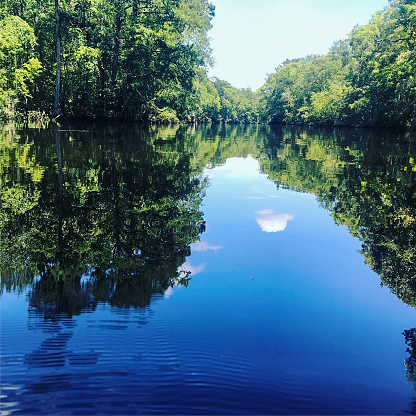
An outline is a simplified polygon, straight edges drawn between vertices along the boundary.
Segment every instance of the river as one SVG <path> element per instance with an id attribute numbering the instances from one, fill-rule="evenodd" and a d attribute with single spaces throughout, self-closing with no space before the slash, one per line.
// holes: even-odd
<path id="1" fill-rule="evenodd" d="M 40 127 L 3 126 L 0 135 L 0 195 L 1 351 L 2 415 L 258 414 L 416 414 L 416 137 L 408 133 L 347 129 L 252 126 L 141 127 L 136 125 L 85 123 Z"/>

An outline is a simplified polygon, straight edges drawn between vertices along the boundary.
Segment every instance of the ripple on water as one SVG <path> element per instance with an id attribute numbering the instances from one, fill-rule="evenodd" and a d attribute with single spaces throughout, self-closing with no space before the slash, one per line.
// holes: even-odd
<path id="1" fill-rule="evenodd" d="M 273 379 L 258 370 L 246 350 L 222 342 L 204 338 L 176 337 L 176 331 L 183 331 L 179 324 L 170 325 L 154 316 L 139 332 L 137 322 L 148 322 L 145 316 L 131 311 L 131 315 L 125 314 L 108 314 L 109 319 L 92 319 L 93 315 L 75 325 L 46 322 L 40 327 L 46 339 L 31 342 L 36 346 L 29 354 L 7 354 L 4 358 L 7 379 L 17 382 L 20 387 L 4 391 L 5 411 L 26 414 L 119 414 L 122 407 L 124 414 L 262 414 L 321 413 L 324 408 L 330 413 L 342 413 L 348 406 L 348 397 L 343 397 L 338 387 L 329 385 L 322 388 L 324 381 L 316 378 L 316 385 L 310 384 L 311 374 L 291 373 L 285 369 L 273 371 Z M 331 395 L 331 404 L 327 403 L 322 391 Z M 111 330 L 113 326 L 119 328 L 118 333 Z M 84 332 L 78 334 L 80 327 Z"/>

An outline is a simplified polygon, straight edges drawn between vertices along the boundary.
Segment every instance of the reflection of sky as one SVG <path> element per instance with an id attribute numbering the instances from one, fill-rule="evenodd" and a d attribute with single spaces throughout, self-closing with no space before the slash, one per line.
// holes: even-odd
<path id="1" fill-rule="evenodd" d="M 206 266 L 200 277 L 192 280 L 187 308 L 192 310 L 194 325 L 204 324 L 210 336 L 234 347 L 233 354 L 251 357 L 254 367 L 272 384 L 291 373 L 303 376 L 295 379 L 307 393 L 326 401 L 328 410 L 344 412 L 349 408 L 347 402 L 343 408 L 340 397 L 349 397 L 361 411 L 387 413 L 395 408 L 391 401 L 407 403 L 413 389 L 407 384 L 402 363 L 406 355 L 402 331 L 414 326 L 415 311 L 401 303 L 387 288 L 381 288 L 379 277 L 364 264 L 364 259 L 359 253 L 361 243 L 350 235 L 346 227 L 336 225 L 328 212 L 320 207 L 314 195 L 298 193 L 285 189 L 277 189 L 276 185 L 260 172 L 257 161 L 250 157 L 246 159 L 229 159 L 225 165 L 209 170 L 211 183 L 202 207 L 208 230 L 200 237 L 214 246 L 222 246 L 221 250 L 193 251 L 189 261 Z M 187 291 L 182 291 L 174 300 L 179 303 Z M 339 408 L 331 407 L 337 397 Z M 208 308 L 210 312 L 208 320 L 204 313 Z M 242 344 L 237 346 L 237 338 Z"/>
<path id="2" fill-rule="evenodd" d="M 166 291 L 162 300 L 142 309 L 112 307 L 102 302 L 96 310 L 56 322 L 36 318 L 27 305 L 26 295 L 4 293 L 1 300 L 2 350 L 2 378 L 12 385 L 24 386 L 23 394 L 11 395 L 12 399 L 25 400 L 27 408 L 42 410 L 45 405 L 50 414 L 65 413 L 87 390 L 90 400 L 78 400 L 80 413 L 119 413 L 121 409 L 144 409 L 150 413 L 190 413 L 287 414 L 351 414 L 403 414 L 415 393 L 407 381 L 403 361 L 407 355 L 402 331 L 415 326 L 415 310 L 404 305 L 385 288 L 380 287 L 380 280 L 364 263 L 363 257 L 358 253 L 361 243 L 350 235 L 346 227 L 337 227 L 328 212 L 320 208 L 314 196 L 280 189 L 259 171 L 257 161 L 250 159 L 230 159 L 224 166 L 210 170 L 211 182 L 202 209 L 208 227 L 181 270 L 193 278 L 188 287 L 173 286 Z M 53 349 L 60 334 L 70 332 L 71 336 L 63 351 L 50 350 L 51 354 L 67 360 L 65 366 L 39 369 L 38 374 L 24 365 L 24 356 L 35 356 L 41 344 L 50 338 Z M 88 354 L 92 350 L 100 354 L 97 365 L 73 366 L 66 356 Z M 276 230 L 289 222 L 283 232 L 264 232 L 257 219 L 269 220 L 268 228 Z M 17 337 L 18 328 L 29 327 L 29 334 Z"/>
<path id="3" fill-rule="evenodd" d="M 294 216 L 289 214 L 276 214 L 273 210 L 267 209 L 263 209 L 265 210 L 258 211 L 259 217 L 257 218 L 257 222 L 261 229 L 265 232 L 280 232 L 285 230 L 287 226 L 288 221 L 292 221 L 294 218 Z"/>
<path id="4" fill-rule="evenodd" d="M 202 252 L 210 250 L 216 251 L 222 248 L 220 247 L 222 246 L 212 246 L 208 243 L 205 241 L 198 241 L 198 242 L 191 244 L 191 250 L 193 251 Z"/>
<path id="5" fill-rule="evenodd" d="M 205 264 L 201 264 L 196 266 L 191 264 L 188 260 L 180 267 L 179 267 L 178 271 L 181 275 L 185 275 L 194 276 L 202 272 L 205 268 Z"/>

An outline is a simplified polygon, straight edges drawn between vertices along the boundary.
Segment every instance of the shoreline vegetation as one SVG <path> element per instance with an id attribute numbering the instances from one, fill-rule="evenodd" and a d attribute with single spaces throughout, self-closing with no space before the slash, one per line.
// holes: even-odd
<path id="1" fill-rule="evenodd" d="M 416 5 L 414 0 L 391 0 L 384 10 L 375 13 L 368 24 L 355 27 L 346 39 L 335 42 L 326 55 L 287 60 L 276 68 L 257 91 L 236 88 L 226 81 L 208 77 L 207 69 L 212 63 L 208 34 L 215 12 L 215 6 L 204 0 L 44 0 L 41 5 L 35 0 L 4 0 L 0 8 L 0 120 L 19 119 L 30 121 L 44 121 L 50 118 L 126 120 L 147 123 L 211 122 L 320 125 L 333 126 L 416 128 Z"/>

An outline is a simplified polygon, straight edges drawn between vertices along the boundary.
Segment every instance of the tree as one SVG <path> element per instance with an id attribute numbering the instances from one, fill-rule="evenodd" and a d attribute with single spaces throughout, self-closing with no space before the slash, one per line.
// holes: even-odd
<path id="1" fill-rule="evenodd" d="M 414 127 L 416 106 L 414 69 L 416 64 L 414 47 L 416 35 L 416 11 L 414 2 L 405 0 L 394 0 L 384 11 L 376 12 L 368 24 L 354 28 L 346 40 L 335 43 L 327 55 L 319 57 L 314 56 L 283 62 L 268 79 L 260 91 L 261 97 L 261 117 L 263 121 L 274 124 L 285 123 L 299 123 L 337 125 L 374 126 L 393 126 Z"/>
<path id="2" fill-rule="evenodd" d="M 186 119 L 194 109 L 196 96 L 192 94 L 193 80 L 198 69 L 210 63 L 210 51 L 207 33 L 211 26 L 211 20 L 214 14 L 214 7 L 205 0 L 82 0 L 72 1 L 46 0 L 39 5 L 35 0 L 20 1 L 7 0 L 1 10 L 2 16 L 17 13 L 21 20 L 33 28 L 34 39 L 44 71 L 39 75 L 34 89 L 36 93 L 29 102 L 22 102 L 21 96 L 13 98 L 25 110 L 45 110 L 54 115 L 65 114 L 71 117 L 108 117 L 147 121 L 162 121 L 166 119 Z M 11 74 L 4 75 L 8 83 L 12 82 Z"/>
<path id="3" fill-rule="evenodd" d="M 53 112 L 53 116 L 59 116 L 63 113 L 61 111 L 60 101 L 61 79 L 61 40 L 60 25 L 60 21 L 59 0 L 55 0 L 55 22 L 56 44 L 56 70 L 55 91 L 55 95 Z"/>
<path id="4" fill-rule="evenodd" d="M 19 103 L 23 104 L 27 99 L 32 97 L 31 90 L 34 82 L 41 72 L 42 67 L 35 55 L 36 40 L 33 29 L 24 21 L 20 18 L 16 16 L 7 16 L 0 23 L 0 117 L 15 113 Z"/>

